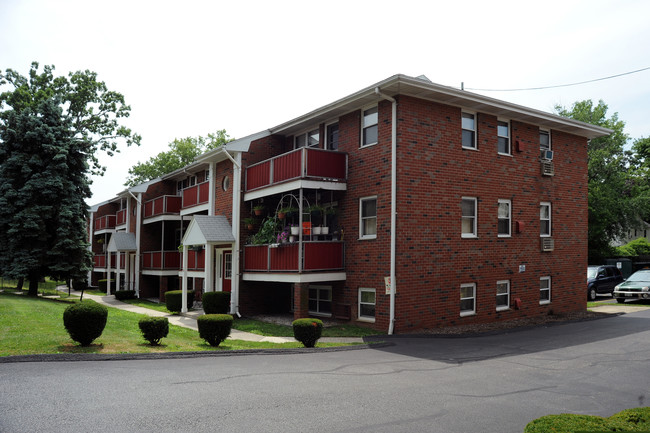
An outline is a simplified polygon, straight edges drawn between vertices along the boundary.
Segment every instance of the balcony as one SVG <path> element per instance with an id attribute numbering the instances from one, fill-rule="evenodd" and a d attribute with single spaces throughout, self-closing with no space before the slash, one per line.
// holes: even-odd
<path id="1" fill-rule="evenodd" d="M 176 250 L 172 251 L 150 251 L 142 253 L 142 266 L 143 270 L 174 270 L 178 271 L 181 267 L 181 253 Z"/>
<path id="2" fill-rule="evenodd" d="M 150 200 L 144 203 L 144 212 L 143 218 L 145 219 L 165 215 L 179 215 L 182 205 L 183 198 L 180 196 L 165 195 L 152 200 Z"/>
<path id="3" fill-rule="evenodd" d="M 126 223 L 127 211 L 126 209 L 122 209 L 116 213 L 116 220 L 115 225 L 118 226 L 125 225 Z"/>
<path id="4" fill-rule="evenodd" d="M 209 181 L 208 181 L 183 189 L 182 192 L 182 209 L 185 209 L 203 204 L 207 204 L 209 201 Z"/>
<path id="5" fill-rule="evenodd" d="M 94 268 L 98 268 L 105 269 L 109 267 L 115 270 L 116 266 L 116 257 L 114 252 L 109 254 L 95 254 L 93 259 L 94 263 Z M 120 253 L 120 269 L 125 269 L 125 253 Z M 110 263 L 107 263 L 108 261 L 107 257 L 110 257 Z"/>
<path id="6" fill-rule="evenodd" d="M 246 170 L 245 193 L 295 180 L 305 179 L 332 182 L 345 182 L 347 177 L 347 154 L 334 151 L 310 148 L 301 148 L 250 166 Z"/>
<path id="7" fill-rule="evenodd" d="M 344 269 L 344 244 L 340 241 L 311 241 L 302 243 L 297 242 L 293 243 L 266 245 L 250 245 L 244 247 L 244 271 L 257 272 L 297 273 L 304 272 L 340 271 Z M 299 253 L 302 246 L 302 267 Z"/>
<path id="8" fill-rule="evenodd" d="M 205 250 L 203 249 L 198 250 L 188 249 L 188 271 L 203 271 L 205 268 Z M 182 262 L 180 266 L 182 269 Z"/>
<path id="9" fill-rule="evenodd" d="M 116 222 L 116 215 L 107 215 L 105 216 L 96 218 L 94 224 L 94 229 L 96 233 L 102 230 L 111 230 L 115 228 Z"/>

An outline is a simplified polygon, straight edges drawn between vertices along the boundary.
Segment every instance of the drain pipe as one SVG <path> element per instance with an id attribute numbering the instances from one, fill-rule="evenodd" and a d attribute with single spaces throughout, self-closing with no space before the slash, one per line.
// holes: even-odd
<path id="1" fill-rule="evenodd" d="M 376 86 L 375 91 L 376 94 L 392 103 L 391 124 L 391 233 L 390 256 L 390 310 L 388 334 L 392 335 L 394 331 L 395 315 L 396 274 L 396 221 L 397 215 L 396 211 L 397 205 L 396 201 L 397 167 L 397 101 L 393 98 L 380 92 L 380 88 Z"/>

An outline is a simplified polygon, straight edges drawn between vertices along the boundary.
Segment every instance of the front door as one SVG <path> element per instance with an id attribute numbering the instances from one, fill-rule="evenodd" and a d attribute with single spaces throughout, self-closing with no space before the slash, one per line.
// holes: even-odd
<path id="1" fill-rule="evenodd" d="M 220 269 L 221 273 L 220 277 L 221 283 L 221 291 L 231 292 L 232 266 L 232 250 L 224 250 L 221 255 L 221 264 Z"/>

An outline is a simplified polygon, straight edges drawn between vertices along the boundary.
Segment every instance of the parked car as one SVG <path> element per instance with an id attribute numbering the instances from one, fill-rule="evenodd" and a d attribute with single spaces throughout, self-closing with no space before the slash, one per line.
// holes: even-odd
<path id="1" fill-rule="evenodd" d="M 595 300 L 597 294 L 608 294 L 612 295 L 616 286 L 624 281 L 621 271 L 616 266 L 610 265 L 604 265 L 600 266 L 588 266 L 587 270 L 588 300 L 593 301 Z"/>
<path id="2" fill-rule="evenodd" d="M 646 300 L 650 299 L 650 269 L 644 269 L 634 273 L 624 282 L 615 287 L 613 295 L 616 299 L 618 303 L 624 303 L 626 299 L 637 299 Z"/>

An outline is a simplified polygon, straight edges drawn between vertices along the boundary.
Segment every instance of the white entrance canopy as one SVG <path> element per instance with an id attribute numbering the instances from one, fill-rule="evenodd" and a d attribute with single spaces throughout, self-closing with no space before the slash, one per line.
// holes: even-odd
<path id="1" fill-rule="evenodd" d="M 196 215 L 192 219 L 182 240 L 182 244 L 187 246 L 220 243 L 234 243 L 235 239 L 232 232 L 232 228 L 226 217 L 222 215 L 211 216 L 203 215 Z"/>

